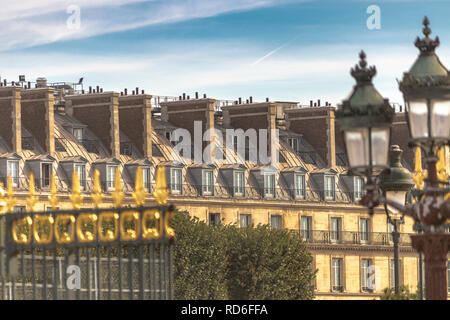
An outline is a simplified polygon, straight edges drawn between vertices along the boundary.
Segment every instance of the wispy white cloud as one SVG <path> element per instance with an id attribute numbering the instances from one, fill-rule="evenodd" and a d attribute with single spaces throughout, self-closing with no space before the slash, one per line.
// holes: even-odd
<path id="1" fill-rule="evenodd" d="M 150 25 L 175 22 L 204 17 L 210 17 L 238 10 L 247 10 L 286 3 L 295 0 L 210 0 L 206 1 L 202 0 L 39 0 L 24 0 L 20 1 L 10 1 L 2 6 L 0 13 L 0 22 L 2 26 L 0 30 L 0 51 L 16 48 L 28 47 L 68 39 L 88 37 L 106 33 L 128 30 Z M 80 29 L 68 29 L 66 22 L 72 13 L 66 10 L 71 4 L 80 7 L 81 19 Z"/>
<path id="2" fill-rule="evenodd" d="M 98 55 L 56 54 L 31 55 L 23 53 L 0 53 L 0 61 L 9 61 L 2 69 L 2 76 L 15 80 L 19 74 L 26 74 L 28 79 L 45 76 L 51 81 L 76 81 L 80 77 L 85 77 L 86 85 L 99 85 L 107 90 L 121 91 L 125 87 L 132 88 L 138 86 L 153 94 L 164 94 L 177 96 L 182 92 L 206 92 L 210 96 L 218 98 L 235 99 L 239 96 L 252 96 L 257 100 L 262 100 L 267 96 L 276 99 L 291 100 L 303 102 L 318 98 L 336 104 L 346 97 L 355 83 L 348 72 L 358 61 L 358 53 L 362 47 L 349 44 L 329 46 L 293 46 L 252 66 L 252 59 L 262 48 L 250 47 L 245 48 L 246 55 L 240 53 L 238 43 L 208 43 L 208 51 L 197 44 L 183 45 L 183 54 L 176 48 L 163 52 L 148 52 L 144 55 L 113 55 L 106 57 Z M 401 102 L 402 98 L 395 79 L 402 77 L 402 73 L 410 68 L 418 52 L 413 46 L 392 46 L 383 50 L 374 45 L 364 47 L 369 65 L 376 65 L 378 73 L 374 80 L 375 85 L 382 95 L 395 102 Z M 438 52 L 444 64 L 449 65 L 450 50 L 442 49 Z"/>

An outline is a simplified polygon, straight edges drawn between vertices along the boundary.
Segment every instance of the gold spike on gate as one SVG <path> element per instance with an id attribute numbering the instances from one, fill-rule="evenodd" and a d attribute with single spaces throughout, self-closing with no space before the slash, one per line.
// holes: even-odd
<path id="1" fill-rule="evenodd" d="M 118 167 L 117 167 L 115 172 L 114 185 L 114 190 L 111 197 L 112 197 L 114 205 L 116 208 L 121 207 L 125 195 L 122 190 L 122 186 L 120 172 Z"/>
<path id="2" fill-rule="evenodd" d="M 26 201 L 27 203 L 27 207 L 28 211 L 33 212 L 34 210 L 35 205 L 38 200 L 38 198 L 36 195 L 35 186 L 35 182 L 34 175 L 32 172 L 29 177 L 29 196 Z"/>
<path id="3" fill-rule="evenodd" d="M 101 184 L 100 179 L 100 173 L 98 169 L 95 169 L 94 174 L 94 178 L 93 191 L 94 191 L 91 196 L 92 200 L 93 200 L 94 206 L 97 210 L 98 209 L 102 203 L 102 201 L 104 196 L 102 192 Z"/>
<path id="4" fill-rule="evenodd" d="M 59 202 L 59 199 L 57 195 L 57 191 L 55 179 L 55 175 L 53 172 L 51 176 L 50 187 L 50 194 L 48 197 L 49 201 L 51 205 L 52 210 L 56 210 L 57 206 Z"/>
<path id="5" fill-rule="evenodd" d="M 80 187 L 80 183 L 79 179 L 78 172 L 74 171 L 72 177 L 72 193 L 69 197 L 72 203 L 73 208 L 78 210 L 81 206 L 82 200 L 83 202 L 83 197 L 81 194 Z"/>
<path id="6" fill-rule="evenodd" d="M 8 176 L 7 194 L 6 203 L 7 211 L 9 212 L 13 212 L 14 210 L 14 206 L 16 205 L 17 201 L 18 200 L 14 197 L 14 193 L 12 179 L 12 175 Z"/>
<path id="7" fill-rule="evenodd" d="M 167 189 L 167 185 L 165 168 L 164 166 L 160 166 L 157 171 L 156 182 L 156 187 L 154 193 L 153 191 L 153 195 L 159 205 L 163 205 L 167 204 L 168 194 L 169 196 L 169 190 Z"/>
<path id="8" fill-rule="evenodd" d="M 145 197 L 146 199 L 147 194 L 144 188 L 143 179 L 143 170 L 140 166 L 136 171 L 135 190 L 132 194 L 133 198 L 134 199 L 137 206 L 144 206 L 145 202 Z"/>

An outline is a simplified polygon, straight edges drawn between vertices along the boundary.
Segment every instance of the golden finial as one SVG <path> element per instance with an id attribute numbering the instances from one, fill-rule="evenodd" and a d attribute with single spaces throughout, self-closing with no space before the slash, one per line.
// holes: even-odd
<path id="1" fill-rule="evenodd" d="M 421 151 L 420 147 L 417 147 L 415 151 L 415 168 L 414 172 L 412 176 L 418 190 L 421 190 L 423 186 L 424 181 L 427 176 L 427 171 L 422 169 L 422 166 Z"/>
<path id="2" fill-rule="evenodd" d="M 164 166 L 159 166 L 157 171 L 156 182 L 156 187 L 154 193 L 153 191 L 153 196 L 154 196 L 158 204 L 161 205 L 167 204 L 167 200 L 169 195 L 169 191 L 167 187 L 166 175 L 165 168 Z"/>
<path id="3" fill-rule="evenodd" d="M 98 169 L 95 169 L 94 174 L 94 180 L 93 191 L 94 191 L 91 196 L 94 204 L 94 206 L 97 210 L 98 209 L 102 202 L 102 200 L 104 196 L 102 192 L 101 184 L 100 179 L 100 173 Z"/>
<path id="4" fill-rule="evenodd" d="M 72 201 L 72 205 L 74 209 L 80 209 L 81 204 L 83 200 L 83 196 L 81 194 L 80 187 L 80 183 L 78 174 L 77 170 L 73 172 L 72 181 L 72 194 L 69 196 L 71 201 Z"/>
<path id="5" fill-rule="evenodd" d="M 34 175 L 35 174 L 31 173 L 29 179 L 29 196 L 26 201 L 27 202 L 28 210 L 28 211 L 32 212 L 34 211 L 34 207 L 36 203 L 38 200 L 36 195 L 35 186 L 35 182 Z"/>
<path id="6" fill-rule="evenodd" d="M 53 210 L 56 210 L 59 200 L 57 196 L 57 190 L 55 180 L 55 175 L 53 172 L 51 176 L 50 194 L 48 197 L 50 203 Z"/>
<path id="7" fill-rule="evenodd" d="M 8 176 L 7 195 L 6 203 L 7 209 L 8 212 L 12 212 L 14 211 L 14 207 L 17 202 L 17 200 L 14 196 L 12 177 L 11 175 L 9 176 Z"/>
<path id="8" fill-rule="evenodd" d="M 6 191 L 5 191 L 3 182 L 0 182 L 0 214 L 5 213 L 3 212 L 4 210 L 2 209 L 6 208 L 6 201 L 5 199 Z"/>
<path id="9" fill-rule="evenodd" d="M 146 192 L 144 188 L 143 181 L 143 171 L 142 167 L 139 167 L 136 172 L 135 187 L 135 192 L 132 193 L 133 199 L 134 199 L 137 206 L 142 206 L 145 204 Z"/>
<path id="10" fill-rule="evenodd" d="M 438 157 L 439 159 L 437 163 L 436 164 L 437 175 L 439 180 L 442 181 L 447 181 L 449 177 L 449 175 L 446 171 L 447 167 L 446 169 L 445 150 L 442 146 L 438 152 Z"/>
<path id="11" fill-rule="evenodd" d="M 114 186 L 114 190 L 112 194 L 112 197 L 114 205 L 117 209 L 117 207 L 121 207 L 122 203 L 123 200 L 125 196 L 122 190 L 122 186 L 120 172 L 118 167 L 117 166 L 115 173 Z"/>

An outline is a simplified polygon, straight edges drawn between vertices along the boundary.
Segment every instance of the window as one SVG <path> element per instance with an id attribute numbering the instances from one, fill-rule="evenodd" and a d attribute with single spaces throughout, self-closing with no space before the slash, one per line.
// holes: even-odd
<path id="1" fill-rule="evenodd" d="M 176 169 L 172 168 L 170 171 L 170 188 L 172 193 L 181 193 L 182 187 L 182 170 L 180 169 Z"/>
<path id="2" fill-rule="evenodd" d="M 144 187 L 147 191 L 151 191 L 151 175 L 150 168 L 143 168 L 143 181 Z"/>
<path id="3" fill-rule="evenodd" d="M 114 188 L 115 176 L 115 172 L 117 167 L 115 166 L 107 166 L 107 179 L 106 183 L 107 187 L 107 190 L 113 190 Z"/>
<path id="4" fill-rule="evenodd" d="M 275 174 L 265 174 L 264 177 L 264 195 L 267 196 L 274 196 L 275 192 Z"/>
<path id="5" fill-rule="evenodd" d="M 388 235 L 389 243 L 393 244 L 393 237 L 392 233 L 394 232 L 394 225 L 388 222 Z"/>
<path id="6" fill-rule="evenodd" d="M 43 163 L 41 166 L 41 187 L 45 188 L 46 187 L 50 187 L 51 171 L 52 165 L 48 163 Z"/>
<path id="7" fill-rule="evenodd" d="M 389 261 L 390 265 L 390 272 L 389 270 L 390 278 L 390 288 L 395 288 L 395 261 L 394 259 L 390 259 Z"/>
<path id="8" fill-rule="evenodd" d="M 234 194 L 237 195 L 243 195 L 244 191 L 244 172 L 239 171 L 235 171 L 234 174 Z"/>
<path id="9" fill-rule="evenodd" d="M 216 226 L 220 224 L 220 214 L 218 213 L 210 213 L 209 216 L 209 224 L 212 226 Z"/>
<path id="10" fill-rule="evenodd" d="M 332 258 L 332 291 L 336 291 L 341 292 L 343 291 L 342 270 L 342 258 Z"/>
<path id="11" fill-rule="evenodd" d="M 363 196 L 363 187 L 364 183 L 363 178 L 359 177 L 354 177 L 354 200 L 360 200 Z"/>
<path id="12" fill-rule="evenodd" d="M 12 178 L 12 184 L 15 188 L 16 187 L 18 186 L 19 174 L 19 165 L 18 161 L 8 161 L 7 164 L 7 174 L 8 178 L 10 175 Z"/>
<path id="13" fill-rule="evenodd" d="M 291 148 L 297 153 L 299 151 L 298 142 L 298 138 L 288 138 L 288 143 Z"/>
<path id="14" fill-rule="evenodd" d="M 247 227 L 251 225 L 251 215 L 249 214 L 241 214 L 240 213 L 239 218 L 240 227 Z"/>
<path id="15" fill-rule="evenodd" d="M 370 267 L 371 267 L 372 263 L 371 259 L 361 259 L 361 275 L 362 291 L 365 292 L 371 292 L 373 291 L 373 287 L 372 283 L 371 274 L 372 271 Z"/>
<path id="16" fill-rule="evenodd" d="M 303 240 L 307 241 L 311 240 L 312 226 L 312 217 L 308 216 L 302 216 L 301 219 L 301 236 Z"/>
<path id="17" fill-rule="evenodd" d="M 305 175 L 303 175 L 297 174 L 299 175 L 295 175 L 295 192 L 296 198 L 304 198 L 305 196 Z"/>
<path id="18" fill-rule="evenodd" d="M 335 242 L 339 242 L 341 237 L 340 238 L 341 224 L 341 218 L 337 218 L 333 217 L 332 219 L 331 217 L 331 233 L 330 235 L 331 241 Z"/>
<path id="19" fill-rule="evenodd" d="M 80 188 L 83 189 L 85 188 L 86 178 L 86 168 L 84 164 L 75 164 L 74 167 L 74 171 L 77 172 L 79 178 L 80 184 Z"/>
<path id="20" fill-rule="evenodd" d="M 81 128 L 74 128 L 73 130 L 73 134 L 75 137 L 77 141 L 82 142 L 83 138 L 83 129 Z"/>
<path id="21" fill-rule="evenodd" d="M 203 170 L 202 175 L 202 190 L 203 194 L 212 194 L 213 188 L 213 171 L 209 170 Z"/>
<path id="22" fill-rule="evenodd" d="M 335 177 L 333 176 L 325 176 L 325 185 L 324 189 L 325 193 L 325 199 L 331 200 L 329 199 L 334 199 L 335 193 Z"/>
<path id="23" fill-rule="evenodd" d="M 281 229 L 282 227 L 282 217 L 279 215 L 272 215 L 271 218 L 271 229 Z"/>
<path id="24" fill-rule="evenodd" d="M 369 230 L 370 224 L 369 226 L 370 220 L 367 218 L 360 218 L 360 239 L 362 243 L 368 243 L 369 241 Z"/>

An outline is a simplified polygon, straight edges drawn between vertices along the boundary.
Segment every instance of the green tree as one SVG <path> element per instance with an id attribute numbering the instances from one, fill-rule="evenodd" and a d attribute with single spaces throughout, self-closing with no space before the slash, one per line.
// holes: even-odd
<path id="1" fill-rule="evenodd" d="M 257 227 L 237 228 L 233 226 L 224 227 L 228 241 L 228 265 L 227 282 L 230 299 L 270 299 L 274 300 L 295 299 L 314 299 L 314 289 L 312 282 L 315 275 L 311 268 L 312 258 L 302 240 L 285 230 L 272 230 L 268 225 L 258 225 Z"/>
<path id="2" fill-rule="evenodd" d="M 176 242 L 174 248 L 174 293 L 175 299 L 197 300 L 214 299 L 218 300 L 227 298 L 225 274 L 226 274 L 226 249 L 224 240 L 219 232 L 196 218 L 191 218 L 185 213 L 177 212 L 171 222 L 172 227 L 176 230 Z"/>

